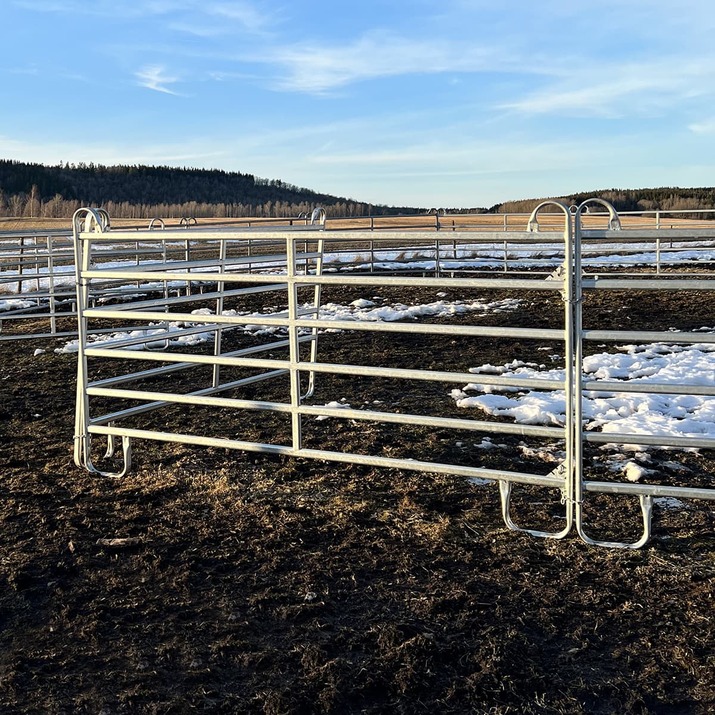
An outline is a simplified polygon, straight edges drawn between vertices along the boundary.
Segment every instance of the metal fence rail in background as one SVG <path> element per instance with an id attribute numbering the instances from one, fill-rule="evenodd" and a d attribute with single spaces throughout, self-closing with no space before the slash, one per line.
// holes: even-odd
<path id="1" fill-rule="evenodd" d="M 561 263 L 561 211 L 548 206 L 535 223 L 528 214 L 445 214 L 439 210 L 423 216 L 331 218 L 326 234 L 325 272 L 385 272 L 430 275 L 489 275 L 497 271 L 512 275 L 551 274 Z M 64 337 L 77 335 L 74 277 L 74 253 L 69 231 L 0 234 L 0 341 L 27 338 Z M 610 214 L 594 212 L 579 215 L 583 231 L 582 252 L 583 268 L 593 275 L 624 271 L 627 267 L 636 275 L 645 270 L 664 273 L 676 262 L 680 272 L 685 265 L 695 275 L 715 252 L 715 223 L 693 218 L 710 216 L 714 211 L 631 212 L 615 217 L 622 229 L 607 236 L 598 228 L 614 218 Z M 200 242 L 195 249 L 191 236 L 199 227 L 195 218 L 183 218 L 178 226 L 190 232 L 165 243 L 143 243 L 135 237 L 148 231 L 140 226 L 123 227 L 125 238 L 121 243 L 103 245 L 99 263 L 138 264 L 151 261 L 198 262 L 207 244 Z M 245 231 L 245 254 L 269 250 L 264 239 L 252 239 L 256 231 L 283 231 L 318 223 L 326 227 L 323 209 L 292 219 L 231 219 L 203 224 L 204 229 Z M 136 284 L 114 284 L 103 295 L 100 285 L 94 284 L 91 300 L 101 302 L 137 299 Z M 202 291 L 206 284 L 198 279 L 186 282 L 182 289 L 189 294 Z M 156 218 L 149 223 L 149 229 L 166 230 L 166 222 Z M 146 287 L 160 297 L 165 289 L 176 291 L 178 286 Z M 276 268 L 256 260 L 251 270 L 264 271 Z M 351 234 L 347 242 L 336 236 L 349 230 Z M 104 222 L 110 218 L 100 212 Z M 133 241 L 127 233 L 136 234 Z"/>
<path id="2" fill-rule="evenodd" d="M 601 200 L 591 200 L 573 211 L 559 202 L 545 202 L 532 213 L 523 231 L 510 231 L 507 240 L 519 255 L 504 261 L 508 269 L 484 273 L 473 264 L 474 253 L 490 249 L 504 240 L 503 231 L 450 231 L 449 243 L 432 229 L 326 230 L 319 226 L 288 230 L 252 230 L 250 251 L 243 231 L 233 229 L 191 230 L 192 255 L 186 260 L 158 260 L 119 266 L 99 260 L 106 245 L 121 245 L 137 235 L 113 230 L 81 230 L 90 209 L 79 214 L 75 232 L 80 346 L 78 362 L 75 462 L 94 473 L 108 474 L 94 466 L 100 455 L 92 445 L 92 436 L 107 436 L 107 457 L 113 456 L 115 438 L 122 438 L 123 462 L 115 476 L 130 469 L 132 439 L 150 439 L 488 479 L 498 481 L 504 519 L 510 528 L 561 539 L 573 528 L 586 543 L 633 548 L 643 545 L 651 535 L 651 502 L 656 495 L 715 500 L 715 488 L 595 480 L 588 475 L 587 444 L 634 442 L 661 446 L 713 448 L 715 440 L 699 437 L 674 438 L 658 434 L 606 434 L 584 430 L 582 400 L 587 391 L 669 393 L 691 389 L 696 394 L 715 395 L 715 388 L 690 385 L 640 385 L 583 378 L 584 345 L 594 342 L 660 341 L 664 343 L 715 342 L 715 335 L 703 333 L 594 329 L 584 325 L 583 301 L 591 293 L 604 290 L 673 291 L 715 289 L 711 252 L 713 231 L 706 228 L 623 230 L 615 212 Z M 417 324 L 325 320 L 319 314 L 321 286 L 419 286 L 467 291 L 475 289 L 562 296 L 564 309 L 561 324 L 550 328 L 515 328 L 509 325 L 465 325 L 448 322 Z M 356 354 L 350 364 L 318 361 L 318 333 L 337 330 L 380 335 L 387 341 L 410 333 L 479 340 L 485 337 L 562 345 L 567 365 L 562 380 L 471 374 L 467 368 L 440 370 L 364 364 Z M 447 385 L 478 381 L 497 389 L 564 391 L 566 406 L 563 426 L 525 425 L 315 403 L 316 376 L 367 380 L 377 398 L 382 380 Z M 504 434 L 563 444 L 564 462 L 546 474 L 542 463 L 525 472 L 486 468 L 464 463 L 328 449 L 315 444 L 314 424 L 317 417 L 353 421 L 358 424 L 474 434 Z M 588 493 L 638 496 L 644 523 L 643 535 L 630 543 L 598 540 L 588 535 L 584 512 Z M 517 527 L 509 509 L 515 485 L 558 489 L 562 498 L 564 518 L 551 530 Z M 660 251 L 661 262 L 623 268 L 621 258 L 656 247 L 667 241 L 670 258 Z M 142 233 L 138 243 L 156 254 L 158 244 L 172 245 L 185 237 L 180 230 Z M 613 261 L 592 262 L 586 246 L 610 246 L 618 253 L 621 271 L 614 275 Z M 131 284 L 138 298 L 104 305 L 92 297 Z M 257 314 L 245 310 L 245 302 L 264 293 L 284 308 Z M 209 409 L 210 418 L 194 417 L 187 431 L 167 431 L 163 414 L 179 420 Z M 131 324 L 131 329 L 102 342 L 89 338 L 95 327 Z M 665 267 L 686 249 L 693 263 L 675 274 Z M 600 229 L 583 220 L 586 205 L 610 211 L 599 215 Z M 90 369 L 100 362 L 112 376 L 90 381 Z M 246 338 L 228 348 L 224 338 L 229 331 Z M 185 289 L 199 281 L 210 287 L 202 294 Z M 245 414 L 267 425 L 255 432 Z M 561 212 L 561 230 L 555 233 L 553 212 Z M 162 295 L 146 297 L 159 285 Z M 178 373 L 186 387 L 176 388 Z M 181 416 L 170 412 L 181 405 Z"/>
<path id="3" fill-rule="evenodd" d="M 70 317 L 75 317 L 76 295 L 74 270 L 74 250 L 70 231 L 44 234 L 15 234 L 0 236 L 0 340 L 16 336 L 18 332 L 12 329 L 21 321 L 39 321 L 43 326 L 37 333 L 39 337 L 60 334 L 57 328 L 57 316 L 65 313 Z M 76 333 L 76 326 L 71 325 L 69 334 Z"/>
<path id="4" fill-rule="evenodd" d="M 75 256 L 72 230 L 45 232 L 0 233 L 0 341 L 33 338 L 72 337 L 77 335 L 75 269 Z M 93 257 L 97 264 L 136 265 L 155 262 L 200 262 L 205 244 L 194 247 L 186 232 L 170 241 L 164 240 L 145 242 L 135 237 L 142 232 L 165 230 L 166 222 L 161 219 L 152 219 L 147 227 L 129 226 L 122 229 L 124 239 L 104 245 Z M 170 289 L 168 285 L 143 286 L 145 293 L 138 296 L 136 283 L 129 282 L 122 285 L 113 282 L 103 286 L 96 282 L 89 298 L 91 303 L 132 300 L 154 294 L 161 295 Z M 309 225 L 324 225 L 325 211 L 318 206 L 311 214 L 298 219 L 276 219 L 263 222 L 264 229 L 278 230 Z M 201 292 L 205 284 L 198 279 L 186 282 L 181 288 L 189 294 L 194 290 Z M 110 228 L 110 220 L 106 211 L 97 208 L 96 215 L 105 230 Z M 180 220 L 179 226 L 185 229 L 197 227 L 196 219 L 189 217 Z M 252 240 L 247 232 L 244 251 L 249 255 L 253 252 Z M 233 222 L 244 230 L 250 228 L 250 222 Z"/>

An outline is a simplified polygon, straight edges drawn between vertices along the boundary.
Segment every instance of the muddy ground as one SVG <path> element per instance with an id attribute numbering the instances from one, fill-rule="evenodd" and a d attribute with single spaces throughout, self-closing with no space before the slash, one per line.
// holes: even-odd
<path id="1" fill-rule="evenodd" d="M 686 502 L 686 509 L 655 509 L 654 539 L 639 552 L 588 547 L 572 536 L 562 541 L 542 540 L 507 530 L 501 520 L 497 489 L 460 478 L 154 442 L 138 442 L 131 473 L 120 480 L 89 475 L 72 464 L 75 357 L 51 352 L 62 340 L 0 342 L 0 522 L 0 713 L 494 713 L 624 713 L 703 714 L 715 711 L 715 515 L 712 502 Z M 554 465 L 529 463 L 516 438 L 503 438 L 508 447 L 484 452 L 446 431 L 370 427 L 333 419 L 306 424 L 308 446 L 447 460 L 496 468 L 550 470 Z M 341 333 L 321 337 L 320 361 L 358 362 L 462 370 L 488 362 L 502 364 L 514 358 L 541 360 L 530 341 L 506 344 L 490 339 L 454 342 L 407 334 L 388 344 L 374 335 Z M 608 293 L 591 300 L 586 311 L 592 327 L 694 328 L 713 325 L 712 305 L 696 294 L 672 298 Z M 447 395 L 450 385 L 373 383 L 324 377 L 317 382 L 316 405 L 343 397 L 355 407 L 379 399 L 390 410 L 426 409 L 442 416 L 465 416 Z M 167 428 L 234 429 L 251 440 L 288 430 L 285 421 L 249 423 L 244 416 L 182 409 L 168 410 L 156 419 Z M 595 534 L 636 537 L 639 517 L 633 498 L 595 499 L 589 515 Z M 535 296 L 509 315 L 465 317 L 462 322 L 549 326 L 559 324 L 562 307 L 558 298 L 538 304 Z M 557 526 L 560 506 L 551 492 L 520 489 L 516 505 L 520 521 Z M 656 463 L 680 460 L 697 483 L 712 486 L 715 459 L 704 452 L 655 456 Z M 405 291 L 381 296 L 407 303 L 435 300 L 433 291 Z M 346 303 L 370 292 L 339 290 L 323 299 Z M 248 397 L 279 398 L 279 385 L 246 391 Z M 663 467 L 653 479 L 677 484 L 677 474 Z M 102 539 L 130 539 L 113 546 Z"/>

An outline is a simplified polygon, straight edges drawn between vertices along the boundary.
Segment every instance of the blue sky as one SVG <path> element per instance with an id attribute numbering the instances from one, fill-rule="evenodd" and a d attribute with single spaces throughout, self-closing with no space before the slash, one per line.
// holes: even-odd
<path id="1" fill-rule="evenodd" d="M 364 0 L 350 3 L 296 0 L 2 0 L 0 7 L 0 157 L 51 164 L 59 162 L 138 163 L 217 168 L 250 173 L 364 201 L 394 205 L 463 207 L 489 206 L 500 201 L 613 187 L 712 186 L 715 180 L 715 12 L 711 0 L 490 1 L 474 0 Z"/>

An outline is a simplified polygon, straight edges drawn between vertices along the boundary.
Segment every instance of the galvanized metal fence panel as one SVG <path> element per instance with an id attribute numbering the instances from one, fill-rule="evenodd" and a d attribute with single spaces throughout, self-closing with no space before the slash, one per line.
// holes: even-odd
<path id="1" fill-rule="evenodd" d="M 635 435 L 601 434 L 583 429 L 583 396 L 588 391 L 639 391 L 640 386 L 583 379 L 584 346 L 587 342 L 637 340 L 715 342 L 714 336 L 653 331 L 602 331 L 583 326 L 583 299 L 586 292 L 602 290 L 713 290 L 713 274 L 702 260 L 675 276 L 663 270 L 660 260 L 641 270 L 614 273 L 598 263 L 588 264 L 587 242 L 622 252 L 630 241 L 637 251 L 652 245 L 660 257 L 662 242 L 670 242 L 668 250 L 710 249 L 713 232 L 707 229 L 641 229 L 627 237 L 613 208 L 592 200 L 574 210 L 558 202 L 545 202 L 534 211 L 522 232 L 450 230 L 448 239 L 434 229 L 326 230 L 314 226 L 294 230 L 252 231 L 249 245 L 244 232 L 233 230 L 191 230 L 191 256 L 116 266 L 96 260 L 104 247 L 137 238 L 102 226 L 96 218 L 90 231 L 81 229 L 88 212 L 77 215 L 75 233 L 79 343 L 74 462 L 95 473 L 121 476 L 130 468 L 132 439 L 149 439 L 494 480 L 499 483 L 503 516 L 508 527 L 544 537 L 562 538 L 575 529 L 586 543 L 637 549 L 649 539 L 652 498 L 657 495 L 715 499 L 715 489 L 597 481 L 586 476 L 585 444 L 633 440 Z M 563 426 L 520 425 L 464 418 L 450 418 L 375 409 L 311 404 L 317 375 L 459 384 L 476 380 L 471 372 L 369 365 L 319 362 L 318 334 L 332 330 L 398 335 L 411 333 L 476 338 L 480 336 L 562 342 L 566 363 L 563 381 L 479 374 L 478 382 L 490 386 L 564 391 L 566 406 Z M 555 328 L 515 328 L 508 325 L 407 324 L 323 319 L 320 315 L 321 288 L 326 285 L 448 288 L 529 291 L 562 297 L 562 324 Z M 307 421 L 318 417 L 377 424 L 512 435 L 564 443 L 564 461 L 555 470 L 526 472 L 371 453 L 344 452 L 307 445 L 304 432 Z M 208 408 L 265 415 L 288 420 L 273 442 L 220 434 L 178 432 L 161 428 L 161 411 L 177 405 L 193 410 Z M 585 498 L 589 492 L 639 496 L 644 525 L 643 535 L 632 543 L 600 541 L 588 536 L 584 513 Z M 552 531 L 515 525 L 510 506 L 515 484 L 557 489 L 565 514 Z M 257 316 L 224 308 L 260 294 L 282 296 L 283 310 Z M 98 469 L 91 439 L 98 434 L 107 438 L 107 456 L 113 456 L 115 438 L 122 438 L 123 463 L 115 473 Z M 199 374 L 198 368 L 210 369 L 210 378 L 184 392 L 143 382 L 178 374 Z M 223 337 L 254 324 L 270 337 L 236 349 L 225 351 Z M 150 247 L 186 240 L 185 229 L 142 233 L 140 241 Z M 501 271 L 480 268 L 473 259 L 506 243 Z M 608 209 L 606 229 L 584 224 L 585 206 L 596 203 Z M 132 284 L 136 295 L 128 302 L 100 304 L 95 297 Z M 90 337 L 96 329 L 130 323 L 125 334 L 100 343 Z M 670 438 L 672 446 L 714 447 L 712 439 Z M 90 379 L 90 362 L 101 361 L 116 373 L 98 380 Z M 269 398 L 255 399 L 242 392 L 263 385 L 281 385 Z M 212 350 L 202 352 L 187 347 L 192 337 L 208 333 Z M 643 444 L 664 444 L 662 435 L 637 435 Z M 181 309 L 201 301 L 213 307 L 198 313 Z M 709 387 L 682 386 L 704 395 L 715 395 Z M 540 244 L 542 255 L 534 259 L 525 254 Z M 651 385 L 650 390 L 668 392 L 673 386 Z M 556 232 L 553 212 L 561 214 L 561 228 Z M 189 289 L 199 283 L 205 287 L 203 295 Z M 147 297 L 158 286 L 162 294 Z"/>
<path id="2" fill-rule="evenodd" d="M 585 444 L 638 444 L 665 447 L 715 449 L 715 439 L 702 436 L 681 437 L 660 433 L 593 432 L 584 429 L 583 405 L 585 393 L 659 394 L 685 394 L 715 397 L 715 386 L 697 384 L 647 383 L 585 379 L 583 367 L 585 347 L 596 342 L 626 343 L 633 342 L 650 343 L 655 342 L 665 345 L 715 343 L 715 333 L 685 331 L 595 330 L 584 326 L 584 299 L 589 293 L 604 290 L 642 291 L 647 295 L 657 291 L 673 293 L 689 290 L 712 298 L 715 291 L 715 273 L 710 262 L 704 266 L 701 260 L 688 261 L 687 270 L 673 274 L 662 272 L 660 260 L 655 265 L 655 276 L 643 277 L 643 273 L 620 275 L 614 279 L 585 277 L 582 265 L 584 239 L 609 239 L 619 232 L 612 229 L 585 231 L 582 224 L 582 215 L 586 208 L 602 201 L 593 199 L 580 205 L 575 213 L 573 327 L 576 338 L 574 358 L 575 394 L 582 396 L 574 401 L 574 423 L 576 427 L 574 463 L 576 471 L 574 477 L 575 525 L 580 538 L 589 544 L 623 548 L 640 548 L 651 538 L 653 497 L 715 500 L 715 487 L 671 486 L 640 481 L 636 484 L 624 481 L 600 481 L 589 479 L 585 453 Z M 584 515 L 584 506 L 588 493 L 638 496 L 644 528 L 639 539 L 629 542 L 599 540 L 589 535 Z M 645 238 L 656 238 L 659 258 L 663 241 L 677 242 L 682 240 L 683 229 L 652 229 L 638 232 Z M 690 228 L 689 236 L 701 239 L 711 239 L 712 231 L 700 228 Z M 700 270 L 691 270 L 694 264 Z"/>

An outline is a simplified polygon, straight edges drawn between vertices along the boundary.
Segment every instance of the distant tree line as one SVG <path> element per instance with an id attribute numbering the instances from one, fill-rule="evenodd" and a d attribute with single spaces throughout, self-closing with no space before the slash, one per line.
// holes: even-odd
<path id="1" fill-rule="evenodd" d="M 157 217 L 176 218 L 184 216 L 228 218 L 243 217 L 289 217 L 312 211 L 318 205 L 323 206 L 330 216 L 361 216 L 421 212 L 418 208 L 375 205 L 304 189 L 277 179 L 265 179 L 249 174 L 216 170 L 135 165 L 107 166 L 81 163 L 50 166 L 0 159 L 0 216 L 62 218 L 69 218 L 80 206 L 101 206 L 116 218 L 148 218 Z"/>
<path id="2" fill-rule="evenodd" d="M 663 212 L 715 208 L 715 187 L 694 188 L 663 187 L 661 188 L 627 189 L 612 189 L 572 194 L 564 197 L 550 197 L 564 202 L 568 205 L 579 204 L 588 198 L 599 197 L 611 203 L 618 212 L 659 210 Z M 495 213 L 529 213 L 546 198 L 503 202 L 490 207 L 489 211 Z M 703 214 L 702 218 L 715 218 L 715 214 Z"/>
<path id="3" fill-rule="evenodd" d="M 164 166 L 75 164 L 62 162 L 53 166 L 0 159 L 0 216 L 56 218 L 69 218 L 81 206 L 102 206 L 112 217 L 143 219 L 156 217 L 173 218 L 192 216 L 197 218 L 294 217 L 319 205 L 324 207 L 329 216 L 357 216 L 425 213 L 423 208 L 376 205 L 301 188 L 278 179 L 265 179 L 249 174 L 211 169 L 179 168 Z M 715 188 L 692 188 L 664 187 L 637 189 L 611 189 L 557 197 L 571 205 L 595 196 L 610 201 L 618 211 L 660 210 L 665 211 L 715 208 Z M 502 202 L 489 208 L 434 208 L 429 212 L 448 213 L 529 213 L 544 198 Z"/>

